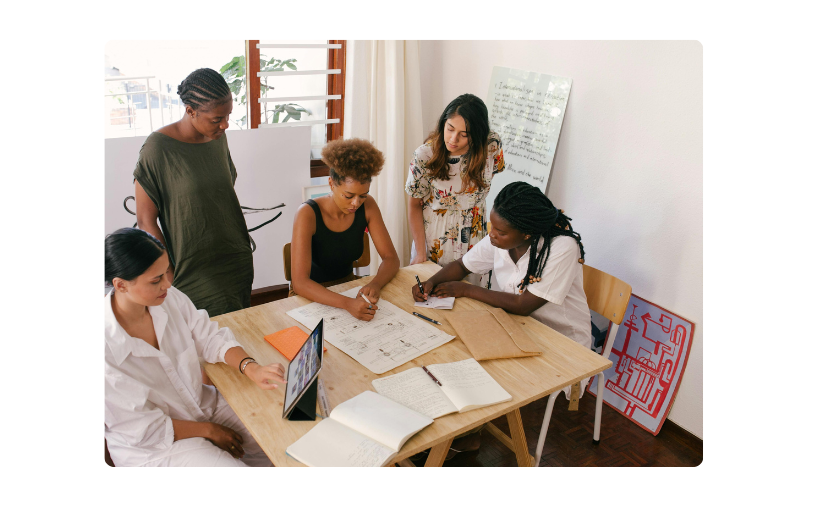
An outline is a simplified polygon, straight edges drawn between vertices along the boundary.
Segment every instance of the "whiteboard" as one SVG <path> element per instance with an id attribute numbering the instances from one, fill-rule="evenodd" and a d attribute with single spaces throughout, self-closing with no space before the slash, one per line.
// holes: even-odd
<path id="1" fill-rule="evenodd" d="M 549 178 L 573 79 L 496 66 L 492 73 L 486 101 L 491 129 L 499 134 L 502 141 L 506 169 L 495 176 L 487 200 L 487 218 L 495 198 L 504 186 L 515 181 L 525 181 L 545 192 Z"/>
<path id="2" fill-rule="evenodd" d="M 230 152 L 238 173 L 235 190 L 242 206 L 258 208 L 271 207 L 284 202 L 286 206 L 277 210 L 245 215 L 247 228 L 252 228 L 274 217 L 280 211 L 284 212 L 278 219 L 264 227 L 251 233 L 257 247 L 253 255 L 254 273 L 253 289 L 286 283 L 283 271 L 283 245 L 290 242 L 295 212 L 302 201 L 302 188 L 311 184 L 309 168 L 311 128 L 307 126 L 230 131 L 226 133 Z M 136 217 L 123 210 L 124 197 L 134 196 L 133 174 L 141 146 L 146 136 L 105 139 L 105 235 L 123 227 L 130 227 L 136 223 Z M 134 201 L 129 201 L 129 208 L 134 212 Z"/>

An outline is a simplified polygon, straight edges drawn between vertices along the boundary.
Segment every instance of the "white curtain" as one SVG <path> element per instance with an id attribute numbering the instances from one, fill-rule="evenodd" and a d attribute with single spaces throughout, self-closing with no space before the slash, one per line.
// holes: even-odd
<path id="1" fill-rule="evenodd" d="M 372 182 L 370 193 L 377 202 L 402 266 L 409 265 L 411 238 L 407 224 L 406 197 L 404 186 L 413 152 L 422 143 L 424 136 L 422 117 L 418 41 L 347 40 L 344 120 L 344 138 L 357 137 L 367 139 L 383 152 L 385 159 L 384 169 Z M 381 259 L 372 244 L 370 274 L 376 273 Z"/>

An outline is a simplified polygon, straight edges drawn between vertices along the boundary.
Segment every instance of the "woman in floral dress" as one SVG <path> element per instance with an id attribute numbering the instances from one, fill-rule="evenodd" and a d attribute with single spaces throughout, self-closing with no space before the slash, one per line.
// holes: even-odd
<path id="1" fill-rule="evenodd" d="M 443 266 L 461 257 L 486 236 L 485 202 L 493 176 L 505 168 L 499 135 L 490 131 L 487 108 L 481 99 L 471 94 L 464 94 L 452 101 L 441 114 L 435 129 L 414 153 L 405 189 L 410 198 L 408 202 L 408 218 L 413 241 L 410 265 L 429 260 Z"/>

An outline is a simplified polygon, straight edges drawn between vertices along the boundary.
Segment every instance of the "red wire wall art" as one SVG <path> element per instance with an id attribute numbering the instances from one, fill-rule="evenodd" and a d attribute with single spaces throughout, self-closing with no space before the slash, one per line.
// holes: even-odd
<path id="1" fill-rule="evenodd" d="M 694 323 L 638 296 L 632 294 L 627 310 L 614 342 L 610 356 L 613 366 L 605 371 L 604 403 L 615 409 L 644 429 L 655 435 L 659 432 L 671 408 L 680 383 L 689 354 L 695 327 Z M 591 394 L 596 395 L 598 378 L 594 376 L 588 388 Z"/>

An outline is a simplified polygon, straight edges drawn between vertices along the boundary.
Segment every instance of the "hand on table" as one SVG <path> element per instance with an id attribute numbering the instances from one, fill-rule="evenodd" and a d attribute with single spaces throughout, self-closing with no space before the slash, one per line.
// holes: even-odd
<path id="1" fill-rule="evenodd" d="M 244 373 L 251 379 L 261 388 L 267 390 L 279 387 L 275 382 L 286 384 L 284 367 L 279 363 L 275 363 L 263 366 L 261 366 L 256 363 L 250 362 L 244 369 Z"/>
<path id="2" fill-rule="evenodd" d="M 432 295 L 439 297 L 462 297 L 466 295 L 466 289 L 471 285 L 458 281 L 451 281 L 440 283 L 432 289 Z"/>
<path id="3" fill-rule="evenodd" d="M 433 291 L 433 285 L 431 281 L 427 280 L 427 281 L 421 283 L 424 289 L 424 294 L 420 291 L 418 283 L 414 284 L 412 287 L 412 293 L 413 297 L 416 302 L 423 302 L 427 300 L 429 296 Z"/>
<path id="4" fill-rule="evenodd" d="M 206 439 L 230 454 L 235 458 L 241 458 L 244 453 L 242 445 L 243 439 L 240 434 L 225 426 L 215 423 L 210 423 L 209 433 Z"/>
<path id="5" fill-rule="evenodd" d="M 423 263 L 427 261 L 428 260 L 425 254 L 417 254 L 415 258 L 411 261 L 410 265 L 414 265 Z"/>
<path id="6" fill-rule="evenodd" d="M 370 303 L 362 297 L 361 297 L 360 292 L 355 297 L 348 302 L 345 309 L 354 317 L 360 320 L 369 321 L 374 318 L 375 312 L 378 308 L 377 304 Z"/>

